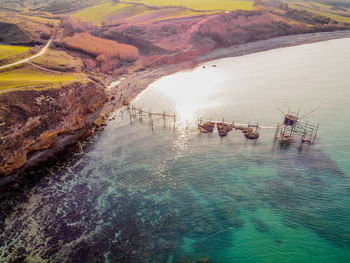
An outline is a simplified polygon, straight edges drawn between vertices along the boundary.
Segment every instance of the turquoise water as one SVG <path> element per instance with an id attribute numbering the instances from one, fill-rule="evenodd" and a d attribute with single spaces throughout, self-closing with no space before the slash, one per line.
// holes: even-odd
<path id="1" fill-rule="evenodd" d="M 136 106 L 158 111 L 177 112 L 176 130 L 169 119 L 164 129 L 162 119 L 154 118 L 154 130 L 149 126 L 147 117 L 130 121 L 126 111 L 113 113 L 115 120 L 110 120 L 105 130 L 83 145 L 82 150 L 60 168 L 49 167 L 46 175 L 29 190 L 27 196 L 5 220 L 4 230 L 0 235 L 0 258 L 5 262 L 109 262 L 197 262 L 209 258 L 213 262 L 348 262 L 350 255 L 350 121 L 350 91 L 349 84 L 350 38 L 268 51 L 245 56 L 214 61 L 192 70 L 183 71 L 156 81 L 136 99 Z M 197 118 L 234 120 L 241 123 L 258 122 L 263 125 L 274 126 L 283 119 L 276 106 L 287 112 L 289 106 L 303 114 L 320 107 L 305 118 L 321 125 L 316 145 L 299 149 L 297 144 L 284 149 L 272 141 L 274 130 L 263 130 L 259 139 L 255 142 L 246 140 L 240 131 L 233 131 L 222 139 L 216 134 L 198 134 L 194 122 Z"/>

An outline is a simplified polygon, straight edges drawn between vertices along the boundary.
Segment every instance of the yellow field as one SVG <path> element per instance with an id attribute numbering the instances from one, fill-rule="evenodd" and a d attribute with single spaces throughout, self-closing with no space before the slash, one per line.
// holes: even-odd
<path id="1" fill-rule="evenodd" d="M 151 6 L 180 6 L 192 9 L 205 11 L 210 10 L 227 10 L 229 11 L 238 9 L 245 10 L 252 10 L 254 2 L 252 1 L 243 1 L 221 0 L 132 0 L 128 2 L 141 3 Z"/>
<path id="2" fill-rule="evenodd" d="M 158 21 L 182 18 L 195 16 L 208 14 L 217 13 L 217 11 L 207 11 L 199 12 L 188 9 L 180 8 L 163 8 L 154 10 L 151 9 L 138 14 L 125 18 L 125 22 L 133 24 L 136 23 L 154 22 Z"/>
<path id="3" fill-rule="evenodd" d="M 71 15 L 85 21 L 91 22 L 97 25 L 119 23 L 135 23 L 159 21 L 166 19 L 172 19 L 214 13 L 219 11 L 240 9 L 245 10 L 249 10 L 253 9 L 253 2 L 249 1 L 214 0 L 192 0 L 188 1 L 182 0 L 132 0 L 124 2 L 116 3 L 112 1 L 86 8 Z M 153 7 L 157 7 L 157 9 L 151 8 Z"/>
<path id="4" fill-rule="evenodd" d="M 54 70 L 61 71 L 70 71 L 81 72 L 84 65 L 81 61 L 82 60 L 76 59 L 74 58 L 65 52 L 63 51 L 57 51 L 50 49 L 42 56 L 40 56 L 32 60 L 33 63 L 42 67 Z"/>
<path id="5" fill-rule="evenodd" d="M 9 88 L 31 87 L 41 85 L 46 86 L 44 85 L 63 82 L 72 81 L 76 79 L 77 75 L 72 73 L 64 74 L 58 74 L 42 71 L 41 70 L 28 65 L 21 68 L 15 69 L 9 71 L 1 72 L 0 75 L 0 90 L 11 89 Z"/>
<path id="6" fill-rule="evenodd" d="M 350 23 L 350 17 L 347 17 L 330 13 L 328 12 L 316 10 L 307 7 L 291 4 L 289 4 L 289 7 L 299 10 L 304 10 L 309 12 L 315 14 L 327 17 L 331 19 L 336 20 L 342 22 L 346 22 Z"/>
<path id="7" fill-rule="evenodd" d="M 72 14 L 74 16 L 82 20 L 83 21 L 88 21 L 99 25 L 104 21 L 108 19 L 108 17 L 122 13 L 126 10 L 124 8 L 133 7 L 133 5 L 127 4 L 117 3 L 113 3 L 115 2 L 111 1 L 102 4 L 86 8 L 82 10 Z"/>
<path id="8" fill-rule="evenodd" d="M 17 46 L 12 46 L 0 45 L 0 60 L 4 58 L 13 56 L 24 52 L 29 50 L 30 48 L 31 47 Z"/>
<path id="9" fill-rule="evenodd" d="M 18 15 L 18 16 L 31 20 L 35 22 L 38 22 L 44 24 L 54 24 L 52 25 L 57 26 L 60 22 L 60 20 L 56 19 L 50 19 L 36 16 L 22 15 Z"/>

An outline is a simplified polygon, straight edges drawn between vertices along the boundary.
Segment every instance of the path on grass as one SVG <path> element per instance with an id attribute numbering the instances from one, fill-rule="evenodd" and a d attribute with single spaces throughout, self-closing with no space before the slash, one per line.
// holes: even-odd
<path id="1" fill-rule="evenodd" d="M 53 39 L 51 38 L 43 48 L 37 53 L 32 56 L 18 61 L 7 65 L 1 66 L 0 65 L 0 70 L 3 69 L 17 65 L 27 62 L 28 62 L 44 54 L 52 42 Z"/>

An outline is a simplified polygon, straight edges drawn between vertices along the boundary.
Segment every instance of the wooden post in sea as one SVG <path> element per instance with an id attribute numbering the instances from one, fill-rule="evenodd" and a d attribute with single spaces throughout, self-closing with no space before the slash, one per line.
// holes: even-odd
<path id="1" fill-rule="evenodd" d="M 319 123 L 318 123 L 315 134 L 313 139 L 312 144 L 314 144 L 314 142 L 315 142 L 318 131 L 319 127 Z M 311 137 L 310 140 L 311 142 Z"/>
<path id="2" fill-rule="evenodd" d="M 142 108 L 140 108 L 139 111 L 139 117 L 142 118 L 142 114 L 143 114 Z"/>
<path id="3" fill-rule="evenodd" d="M 312 139 L 313 138 L 314 128 L 310 129 L 313 131 L 311 131 L 310 140 L 310 144 Z"/>
<path id="4" fill-rule="evenodd" d="M 124 110 L 119 111 L 121 112 L 121 115 L 123 121 L 123 116 Z"/>
<path id="5" fill-rule="evenodd" d="M 274 136 L 274 140 L 278 139 L 277 138 L 277 137 L 279 130 L 280 126 L 279 128 L 279 123 L 277 123 L 277 124 Z"/>
<path id="6" fill-rule="evenodd" d="M 132 122 L 132 113 L 133 112 L 129 111 L 130 125 Z"/>
<path id="7" fill-rule="evenodd" d="M 303 144 L 304 143 L 307 132 L 308 121 L 307 120 L 305 127 L 304 126 L 304 131 L 302 136 L 301 139 L 301 143 Z M 310 141 L 311 143 L 311 139 L 310 137 Z"/>
<path id="8" fill-rule="evenodd" d="M 152 114 L 150 109 L 149 108 L 148 114 L 149 120 L 149 124 L 151 124 Z"/>
<path id="9" fill-rule="evenodd" d="M 164 110 L 163 112 L 163 126 L 165 129 L 166 125 L 166 114 Z"/>
<path id="10" fill-rule="evenodd" d="M 174 120 L 173 118 L 174 122 L 173 129 L 175 130 L 176 119 L 176 115 L 174 111 L 174 117 L 173 115 Z"/>

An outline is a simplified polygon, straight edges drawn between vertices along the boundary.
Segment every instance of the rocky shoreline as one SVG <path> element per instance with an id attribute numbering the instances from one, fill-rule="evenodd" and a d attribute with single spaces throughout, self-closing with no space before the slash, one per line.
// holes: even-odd
<path id="1" fill-rule="evenodd" d="M 50 143 L 49 147 L 44 145 L 36 145 L 38 142 L 33 141 L 34 136 L 30 143 L 31 152 L 23 149 L 21 162 L 13 165 L 16 161 L 16 154 L 9 152 L 12 157 L 11 163 L 14 172 L 11 172 L 11 167 L 7 170 L 2 163 L 1 168 L 9 175 L 0 177 L 0 185 L 8 184 L 27 169 L 44 162 L 49 158 L 53 156 L 64 148 L 74 143 L 79 139 L 90 133 L 112 112 L 122 107 L 124 99 L 130 101 L 135 98 L 154 81 L 164 76 L 186 69 L 190 69 L 195 67 L 202 63 L 222 58 L 238 56 L 279 48 L 304 44 L 335 39 L 350 37 L 350 30 L 341 31 L 314 33 L 298 35 L 291 35 L 279 37 L 233 46 L 226 48 L 218 48 L 195 59 L 185 62 L 177 64 L 161 66 L 121 76 L 116 84 L 108 87 L 105 95 L 100 88 L 96 87 L 99 91 L 99 99 L 91 102 L 85 101 L 85 107 L 90 108 L 78 113 L 80 121 L 78 124 L 73 124 L 70 120 L 66 119 L 73 104 L 67 103 L 64 114 L 59 118 L 61 123 L 63 119 L 64 125 L 57 130 L 58 132 L 53 135 L 54 140 Z M 42 117 L 48 126 L 55 124 L 48 120 L 53 117 L 42 113 Z M 92 96 L 93 92 L 89 95 L 81 90 L 77 98 L 84 100 L 83 96 Z M 100 103 L 107 98 L 110 99 L 103 105 Z M 42 95 L 50 98 L 50 93 Z M 9 158 L 4 151 L 3 154 L 5 158 Z M 74 100 L 77 106 L 80 103 Z M 21 139 L 17 138 L 19 143 Z M 23 123 L 18 126 L 25 125 Z"/>

